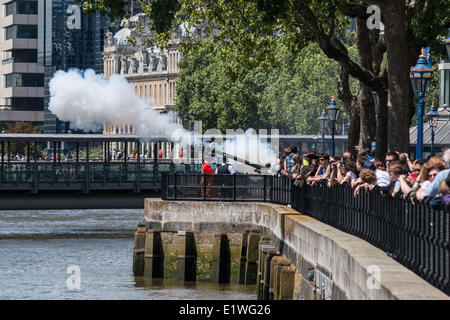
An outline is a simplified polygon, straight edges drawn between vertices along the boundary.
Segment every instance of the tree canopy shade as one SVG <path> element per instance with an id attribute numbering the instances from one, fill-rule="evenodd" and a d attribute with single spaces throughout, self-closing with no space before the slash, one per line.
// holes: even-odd
<path id="1" fill-rule="evenodd" d="M 215 40 L 222 43 L 221 54 L 226 55 L 236 64 L 229 69 L 238 77 L 245 77 L 243 70 L 254 68 L 269 69 L 274 60 L 275 40 L 281 38 L 292 47 L 303 48 L 313 41 L 330 58 L 338 62 L 341 70 L 341 88 L 339 97 L 349 109 L 352 120 L 360 117 L 360 135 L 373 134 L 367 127 L 375 117 L 366 115 L 373 106 L 370 96 L 372 89 L 380 94 L 380 110 L 388 115 L 379 115 L 389 132 L 389 150 L 409 151 L 409 126 L 415 111 L 413 96 L 409 78 L 409 68 L 414 65 L 422 46 L 431 46 L 433 55 L 444 54 L 444 48 L 439 42 L 439 36 L 444 36 L 450 26 L 450 2 L 446 0 L 417 0 L 412 2 L 403 0 L 248 0 L 187 0 L 183 1 L 167 0 L 142 0 L 143 11 L 153 19 L 154 28 L 160 35 L 155 39 L 163 44 L 168 38 L 168 32 L 173 24 L 184 23 L 193 30 L 197 27 L 201 27 L 201 32 L 196 32 L 182 44 L 185 53 L 203 45 L 203 41 L 196 41 L 195 34 L 198 39 L 210 36 Z M 91 11 L 98 11 L 115 16 L 120 16 L 127 12 L 127 3 L 123 0 L 81 0 L 84 8 Z M 348 23 L 347 17 L 358 18 L 358 59 L 353 59 L 339 35 Z M 378 5 L 385 31 L 383 38 L 376 29 L 368 29 L 365 23 L 371 14 L 366 12 L 369 5 Z M 348 76 L 356 78 L 361 83 L 361 89 L 355 104 L 348 99 L 353 99 L 345 89 Z M 384 55 L 387 60 L 386 67 L 382 69 L 381 64 Z M 388 95 L 386 89 L 389 93 L 390 103 L 387 102 Z M 360 137 L 363 144 L 368 142 Z"/>

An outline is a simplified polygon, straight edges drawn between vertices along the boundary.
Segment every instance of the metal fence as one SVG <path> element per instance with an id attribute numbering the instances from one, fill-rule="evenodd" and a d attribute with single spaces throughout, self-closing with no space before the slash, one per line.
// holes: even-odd
<path id="1" fill-rule="evenodd" d="M 431 207 L 427 201 L 415 202 L 406 201 L 399 197 L 382 196 L 378 189 L 371 192 L 362 191 L 354 198 L 353 189 L 346 185 L 339 185 L 328 188 L 323 182 L 312 186 L 306 185 L 302 188 L 292 187 L 292 207 L 302 213 L 310 216 L 322 222 L 363 239 L 384 251 L 396 260 L 447 294 L 450 294 L 450 249 L 449 245 L 450 227 L 450 207 Z"/>
<path id="2" fill-rule="evenodd" d="M 198 172 L 201 166 L 187 164 L 175 165 L 174 163 L 166 161 L 150 162 L 123 162 L 119 161 L 103 162 L 43 162 L 5 162 L 0 165 L 0 191 L 29 191 L 36 193 L 42 190 L 54 190 L 61 191 L 70 190 L 88 192 L 92 190 L 133 190 L 138 193 L 142 190 L 147 190 L 160 189 L 161 183 L 161 174 L 171 172 Z"/>
<path id="3" fill-rule="evenodd" d="M 325 183 L 318 183 L 312 186 L 306 184 L 301 188 L 294 185 L 289 179 L 260 175 L 212 175 L 190 174 L 169 174 L 163 173 L 161 186 L 162 198 L 167 200 L 256 201 L 269 202 L 290 205 L 298 211 L 336 228 L 365 240 L 384 251 L 396 260 L 447 294 L 450 294 L 450 206 L 434 208 L 426 201 L 412 203 L 399 197 L 395 198 L 381 195 L 378 189 L 368 192 L 363 190 L 354 198 L 353 189 L 346 185 L 339 185 L 328 188 Z"/>
<path id="4" fill-rule="evenodd" d="M 291 194 L 290 181 L 284 178 L 275 178 L 271 176 L 263 175 L 239 174 L 231 175 L 221 174 L 209 175 L 197 173 L 186 174 L 180 173 L 163 173 L 161 184 L 161 197 L 165 200 L 192 200 L 215 201 L 260 201 L 284 204 L 289 203 Z"/>

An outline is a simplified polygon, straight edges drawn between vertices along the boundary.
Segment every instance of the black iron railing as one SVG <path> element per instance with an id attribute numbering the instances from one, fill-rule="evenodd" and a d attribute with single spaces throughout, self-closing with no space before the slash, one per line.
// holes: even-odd
<path id="1" fill-rule="evenodd" d="M 386 252 L 396 260 L 447 294 L 450 294 L 450 206 L 435 208 L 426 201 L 412 203 L 399 197 L 395 198 L 384 196 L 376 189 L 370 192 L 362 191 L 355 197 L 354 190 L 347 185 L 339 185 L 328 188 L 325 183 L 318 183 L 312 186 L 306 184 L 301 188 L 294 185 L 289 179 L 260 175 L 212 175 L 190 174 L 171 174 L 163 173 L 161 186 L 162 198 L 166 200 L 258 201 L 262 201 L 290 205 L 298 211 L 336 228 L 365 240 Z"/>
<path id="2" fill-rule="evenodd" d="M 433 207 L 426 201 L 412 203 L 404 200 L 400 197 L 392 198 L 388 196 L 382 196 L 378 189 L 371 192 L 362 191 L 354 198 L 353 189 L 346 185 L 339 185 L 329 188 L 324 184 L 317 184 L 313 186 L 307 185 L 300 189 L 295 186 L 292 190 L 292 207 L 301 212 L 334 227 L 363 239 L 386 252 L 396 260 L 416 273 L 426 280 L 446 293 L 450 295 L 450 249 L 449 245 L 450 227 L 450 206 Z"/>
<path id="3" fill-rule="evenodd" d="M 290 203 L 290 180 L 282 178 L 276 178 L 266 175 L 253 175 L 247 174 L 225 175 L 217 174 L 213 175 L 209 175 L 197 173 L 188 174 L 178 173 L 173 174 L 169 173 L 163 173 L 161 184 L 161 197 L 165 200 L 193 200 L 216 201 L 260 201 L 284 204 Z"/>

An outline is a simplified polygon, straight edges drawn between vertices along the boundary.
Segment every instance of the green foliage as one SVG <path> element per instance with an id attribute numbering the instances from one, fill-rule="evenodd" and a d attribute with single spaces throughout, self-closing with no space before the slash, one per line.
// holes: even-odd
<path id="1" fill-rule="evenodd" d="M 298 53 L 291 51 L 283 41 L 278 41 L 274 50 L 274 60 L 271 68 L 267 71 L 262 67 L 238 70 L 244 76 L 236 76 L 234 68 L 238 67 L 233 59 L 221 58 L 220 54 L 221 46 L 210 43 L 200 49 L 185 56 L 182 62 L 177 81 L 177 99 L 176 110 L 183 116 L 192 112 L 198 114 L 198 119 L 203 121 L 203 128 L 217 128 L 222 131 L 228 128 L 241 128 L 245 130 L 249 128 L 278 128 L 284 133 L 291 133 L 314 134 L 318 132 L 318 123 L 317 119 L 335 94 L 339 72 L 339 67 L 337 63 L 327 58 L 316 45 L 311 44 Z M 355 91 L 357 86 L 356 81 L 352 80 L 352 86 Z M 342 118 L 348 117 L 344 112 Z M 354 54 L 354 48 L 349 49 Z"/>
<path id="2" fill-rule="evenodd" d="M 268 80 L 268 86 L 263 94 L 262 107 L 264 111 L 260 112 L 262 116 L 268 116 L 273 127 L 277 127 L 284 133 L 315 134 L 320 130 L 317 119 L 325 108 L 331 101 L 331 97 L 336 95 L 339 70 L 339 65 L 325 56 L 316 45 L 310 45 L 302 50 L 299 55 L 295 56 L 285 47 L 281 47 L 277 55 L 277 60 L 279 67 L 270 74 Z M 343 114 L 344 119 L 348 116 Z"/>

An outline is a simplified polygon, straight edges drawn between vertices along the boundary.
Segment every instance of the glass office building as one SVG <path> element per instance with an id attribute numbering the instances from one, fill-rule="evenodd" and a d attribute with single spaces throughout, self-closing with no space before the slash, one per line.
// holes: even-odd
<path id="1" fill-rule="evenodd" d="M 67 71 L 72 68 L 84 70 L 91 67 L 98 73 L 103 73 L 103 62 L 102 53 L 107 31 L 116 32 L 119 28 L 119 22 L 115 27 L 111 27 L 111 20 L 98 14 L 88 15 L 82 11 L 80 5 L 71 0 L 41 0 L 38 5 L 38 62 L 45 67 L 44 82 L 44 133 L 66 133 L 69 129 L 69 123 L 60 121 L 48 109 L 49 97 L 49 81 L 57 70 Z"/>

